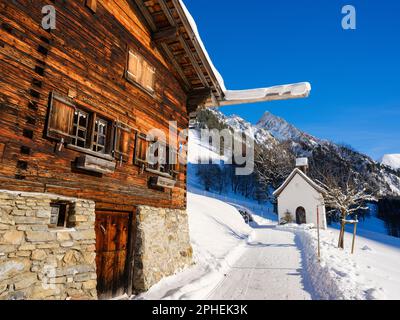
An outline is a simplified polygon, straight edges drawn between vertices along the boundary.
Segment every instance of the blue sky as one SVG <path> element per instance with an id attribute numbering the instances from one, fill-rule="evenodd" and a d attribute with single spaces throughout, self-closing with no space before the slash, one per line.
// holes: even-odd
<path id="1" fill-rule="evenodd" d="M 400 1 L 394 0 L 281 0 L 277 1 L 267 0 L 242 1 L 236 0 L 184 0 L 196 21 L 203 40 L 216 66 L 223 76 L 228 89 L 245 89 L 305 81 L 311 82 L 313 90 L 309 99 L 293 100 L 227 107 L 220 109 L 227 114 L 237 114 L 255 124 L 266 110 L 284 118 L 303 130 L 318 137 L 352 145 L 356 149 L 378 160 L 384 153 L 400 153 Z M 342 30 L 342 7 L 347 4 L 354 5 L 357 11 L 357 30 Z"/>

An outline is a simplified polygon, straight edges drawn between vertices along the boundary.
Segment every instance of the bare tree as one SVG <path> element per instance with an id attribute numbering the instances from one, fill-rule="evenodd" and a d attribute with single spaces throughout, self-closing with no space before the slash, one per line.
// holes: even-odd
<path id="1" fill-rule="evenodd" d="M 346 174 L 339 174 L 335 173 L 328 168 L 326 168 L 324 173 L 320 172 L 318 182 L 325 190 L 324 197 L 326 205 L 335 210 L 340 211 L 341 226 L 341 230 L 344 230 L 344 223 L 348 216 L 360 210 L 369 210 L 366 205 L 368 201 L 375 201 L 376 199 L 371 192 L 369 192 L 368 186 L 359 179 L 358 174 L 350 170 L 350 168 Z M 341 232 L 339 238 L 339 247 L 344 249 L 344 232 Z"/>
<path id="2" fill-rule="evenodd" d="M 295 162 L 295 157 L 293 153 L 289 142 L 283 142 L 277 144 L 270 148 L 260 146 L 256 149 L 255 158 L 255 169 L 258 181 L 262 185 L 268 187 L 272 186 L 274 189 L 278 188 L 291 172 L 293 170 Z"/>

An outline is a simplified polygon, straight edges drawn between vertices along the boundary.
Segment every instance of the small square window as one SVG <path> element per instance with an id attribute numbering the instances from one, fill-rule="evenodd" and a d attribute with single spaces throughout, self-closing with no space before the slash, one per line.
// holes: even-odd
<path id="1" fill-rule="evenodd" d="M 139 54 L 129 49 L 128 59 L 128 63 L 126 72 L 126 76 L 129 80 L 133 81 L 141 87 L 148 91 L 149 93 L 153 94 L 155 85 L 155 77 L 156 69 L 148 62 L 147 62 L 145 58 Z"/>
<path id="2" fill-rule="evenodd" d="M 51 203 L 51 208 L 50 227 L 59 228 L 64 228 L 69 227 L 68 218 L 68 211 L 69 207 L 67 203 L 53 203 L 52 205 Z"/>

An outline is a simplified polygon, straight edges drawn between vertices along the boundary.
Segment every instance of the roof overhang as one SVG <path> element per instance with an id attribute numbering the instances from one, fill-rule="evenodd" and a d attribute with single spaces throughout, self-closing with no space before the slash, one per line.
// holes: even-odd
<path id="1" fill-rule="evenodd" d="M 283 192 L 293 179 L 296 175 L 300 175 L 308 184 L 318 192 L 324 195 L 325 191 L 325 190 L 305 174 L 304 172 L 297 168 L 295 168 L 285 181 L 273 194 L 273 196 L 278 197 L 279 197 L 282 192 Z"/>
<path id="2" fill-rule="evenodd" d="M 151 31 L 153 35 L 153 41 L 168 59 L 174 68 L 183 86 L 189 94 L 188 103 L 189 111 L 194 111 L 198 106 L 209 107 L 217 107 L 249 103 L 265 102 L 270 101 L 303 98 L 308 97 L 311 91 L 311 85 L 307 82 L 257 89 L 232 91 L 225 88 L 223 79 L 214 65 L 201 39 L 195 22 L 182 0 L 131 0 L 135 2 Z"/>

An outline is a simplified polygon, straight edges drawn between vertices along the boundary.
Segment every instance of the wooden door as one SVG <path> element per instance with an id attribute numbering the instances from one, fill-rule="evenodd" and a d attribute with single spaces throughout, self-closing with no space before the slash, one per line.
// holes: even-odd
<path id="1" fill-rule="evenodd" d="M 306 224 L 306 212 L 304 208 L 302 207 L 298 207 L 296 211 L 296 223 L 299 224 Z"/>
<path id="2" fill-rule="evenodd" d="M 125 212 L 119 212 L 97 211 L 95 228 L 96 234 L 96 250 L 97 282 L 97 288 L 99 299 L 107 299 L 123 295 L 127 292 L 129 277 L 129 272 L 128 267 L 130 258 L 134 253 L 130 253 L 129 242 L 130 235 L 131 215 Z"/>

